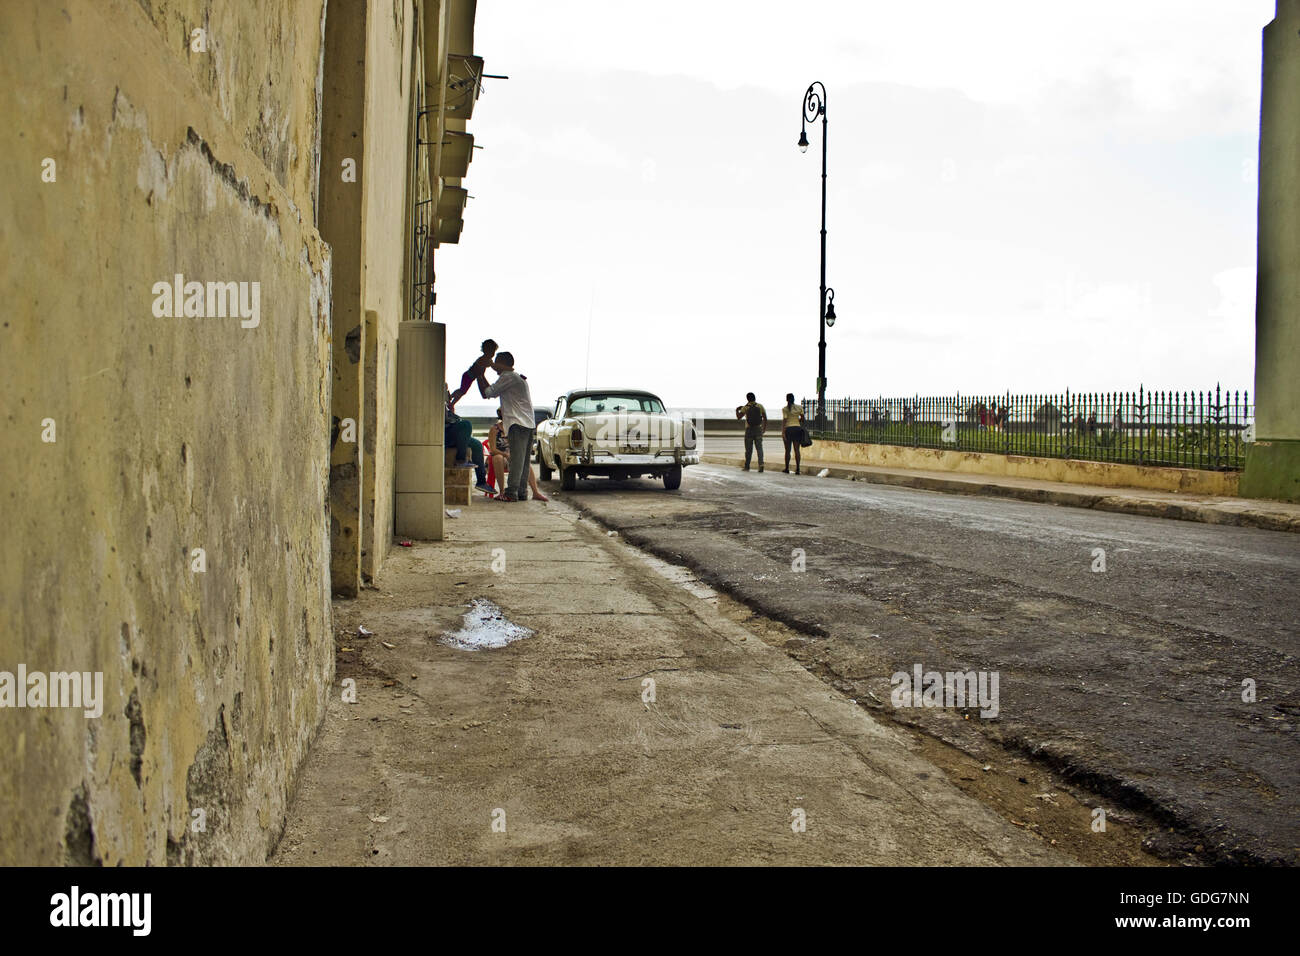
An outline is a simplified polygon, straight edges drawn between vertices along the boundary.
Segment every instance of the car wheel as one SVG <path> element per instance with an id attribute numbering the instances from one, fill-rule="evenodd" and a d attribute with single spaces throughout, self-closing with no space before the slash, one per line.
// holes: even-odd
<path id="1" fill-rule="evenodd" d="M 679 464 L 668 469 L 663 476 L 666 490 L 677 490 L 681 485 L 683 469 Z"/>
<path id="2" fill-rule="evenodd" d="M 552 479 L 552 469 L 548 464 L 539 447 L 537 458 L 537 462 L 539 467 L 539 479 L 543 481 Z"/>
<path id="3" fill-rule="evenodd" d="M 576 489 L 576 468 L 563 468 L 561 472 L 561 486 L 563 491 L 572 491 Z"/>

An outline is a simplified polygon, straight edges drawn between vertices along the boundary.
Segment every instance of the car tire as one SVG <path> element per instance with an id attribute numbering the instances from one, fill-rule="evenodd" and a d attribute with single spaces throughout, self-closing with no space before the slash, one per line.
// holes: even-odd
<path id="1" fill-rule="evenodd" d="M 576 489 L 576 479 L 577 481 L 576 469 L 570 467 L 561 469 L 561 488 L 565 491 L 572 491 Z"/>
<path id="2" fill-rule="evenodd" d="M 666 490 L 677 490 L 681 485 L 683 470 L 682 466 L 677 465 L 670 468 L 664 473 L 663 477 Z"/>
<path id="3" fill-rule="evenodd" d="M 537 462 L 539 467 L 539 480 L 546 481 L 551 479 L 553 473 L 545 458 L 542 454 L 539 446 L 537 458 Z"/>

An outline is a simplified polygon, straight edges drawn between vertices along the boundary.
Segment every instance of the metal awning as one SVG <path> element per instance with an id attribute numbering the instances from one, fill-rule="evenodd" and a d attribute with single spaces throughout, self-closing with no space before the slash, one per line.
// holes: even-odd
<path id="1" fill-rule="evenodd" d="M 464 178 L 467 174 L 467 168 L 472 159 L 474 136 L 468 133 L 446 130 L 443 137 L 438 175 L 443 178 Z"/>
<path id="2" fill-rule="evenodd" d="M 457 219 L 440 219 L 435 229 L 435 239 L 438 244 L 453 244 L 458 243 L 460 234 L 463 229 L 463 220 Z"/>
<path id="3" fill-rule="evenodd" d="M 446 95 L 445 116 L 466 121 L 472 116 L 474 105 L 481 91 L 483 68 L 483 58 L 474 55 L 450 54 L 447 59 L 446 80 Z"/>
<path id="4" fill-rule="evenodd" d="M 436 214 L 439 221 L 446 219 L 461 219 L 468 195 L 467 190 L 461 187 L 449 186 L 444 185 L 441 189 L 436 207 Z"/>

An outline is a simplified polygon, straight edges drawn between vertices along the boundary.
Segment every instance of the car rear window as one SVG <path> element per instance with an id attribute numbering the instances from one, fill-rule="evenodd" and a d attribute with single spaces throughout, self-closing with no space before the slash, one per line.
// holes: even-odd
<path id="1" fill-rule="evenodd" d="M 660 400 L 651 396 L 639 395 L 629 395 L 613 393 L 606 395 L 586 395 L 574 398 L 569 409 L 569 413 L 575 415 L 624 412 L 633 413 L 663 413 L 664 409 Z"/>

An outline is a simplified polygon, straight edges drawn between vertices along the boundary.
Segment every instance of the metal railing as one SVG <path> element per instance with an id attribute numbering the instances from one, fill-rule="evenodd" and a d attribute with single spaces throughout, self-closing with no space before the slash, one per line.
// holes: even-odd
<path id="1" fill-rule="evenodd" d="M 1246 392 L 1227 392 L 1216 386 L 1213 392 L 1147 391 L 1143 386 L 1134 392 L 956 396 L 827 400 L 825 429 L 818 430 L 815 399 L 803 399 L 804 416 L 815 438 L 953 450 L 1225 471 L 1242 469 L 1253 423 L 1253 409 Z"/>

